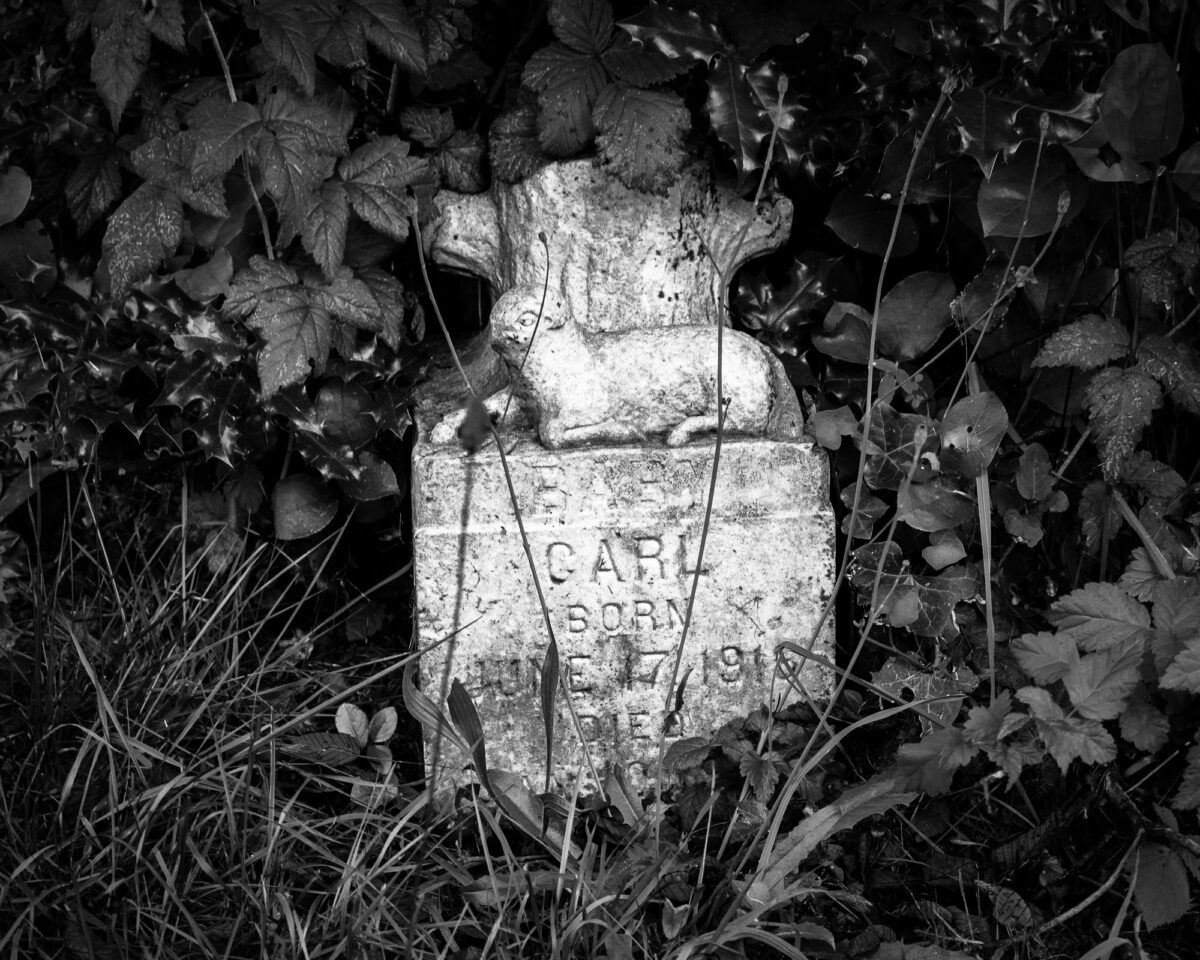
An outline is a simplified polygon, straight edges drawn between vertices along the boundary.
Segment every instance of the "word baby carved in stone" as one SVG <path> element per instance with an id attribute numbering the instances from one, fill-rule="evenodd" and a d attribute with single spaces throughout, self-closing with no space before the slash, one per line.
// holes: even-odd
<path id="1" fill-rule="evenodd" d="M 491 314 L 492 343 L 510 372 L 519 400 L 547 447 L 638 441 L 662 436 L 673 446 L 717 427 L 717 307 L 724 282 L 719 268 L 740 263 L 783 242 L 792 213 L 787 199 L 765 201 L 757 210 L 731 193 L 714 189 L 699 170 L 690 170 L 666 197 L 653 197 L 628 190 L 586 161 L 547 166 L 519 185 L 497 185 L 488 196 L 438 195 L 444 218 L 431 234 L 431 254 L 436 261 L 475 272 L 488 280 L 497 299 Z M 749 335 L 728 330 L 722 362 L 729 434 L 797 438 L 801 428 L 800 408 L 779 360 Z M 434 433 L 435 443 L 452 441 L 462 413 L 447 419 Z M 488 402 L 494 414 L 509 407 L 507 391 Z"/>
<path id="2" fill-rule="evenodd" d="M 681 654 L 679 648 L 697 556 L 712 455 L 707 445 L 678 448 L 622 446 L 548 452 L 530 438 L 520 438 L 507 456 L 517 497 L 546 598 L 567 688 L 583 733 L 582 745 L 560 695 L 552 777 L 568 784 L 585 765 L 584 748 L 598 767 L 620 761 L 640 787 L 652 776 L 666 716 L 664 707 L 676 657 L 689 676 L 679 721 L 665 737 L 705 733 L 770 699 L 777 641 L 809 638 L 832 585 L 832 519 L 825 495 L 826 464 L 806 443 L 734 440 L 726 446 L 692 627 Z M 544 775 L 545 739 L 538 686 L 547 639 L 496 450 L 474 454 L 425 444 L 417 452 L 414 510 L 419 632 L 423 683 L 432 694 L 450 677 L 459 678 L 476 703 L 485 731 L 489 765 L 518 772 L 537 785 Z M 443 743 L 429 746 L 430 772 L 442 783 L 461 783 L 470 760 Z M 807 675 L 814 697 L 827 691 L 828 678 L 811 670 Z M 829 637 L 822 633 L 814 649 L 829 658 Z M 464 518 L 462 491 L 469 490 L 470 505 Z"/>

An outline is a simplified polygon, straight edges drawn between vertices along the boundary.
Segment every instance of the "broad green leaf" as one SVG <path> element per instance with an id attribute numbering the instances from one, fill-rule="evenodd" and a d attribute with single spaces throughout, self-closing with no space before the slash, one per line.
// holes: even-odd
<path id="1" fill-rule="evenodd" d="M 682 10 L 651 0 L 647 6 L 635 16 L 617 24 L 635 39 L 651 45 L 669 57 L 698 60 L 706 64 L 715 56 L 726 51 L 727 45 L 715 27 L 694 12 Z"/>
<path id="2" fill-rule="evenodd" d="M 921 554 L 926 563 L 935 570 L 941 570 L 959 562 L 966 557 L 966 550 L 961 540 L 952 530 L 935 531 L 930 537 L 930 545 L 922 549 Z"/>
<path id="3" fill-rule="evenodd" d="M 1186 410 L 1194 414 L 1200 414 L 1200 361 L 1195 350 L 1190 344 L 1174 341 L 1161 334 L 1152 334 L 1143 338 L 1138 347 L 1138 368 L 1162 384 L 1172 398 Z"/>
<path id="4" fill-rule="evenodd" d="M 957 603 L 973 599 L 979 590 L 975 577 L 964 567 L 953 567 L 936 576 L 913 575 L 902 567 L 899 547 L 892 542 L 883 562 L 876 601 L 878 614 L 885 617 L 891 625 L 908 629 L 917 636 L 953 638 L 959 633 L 954 614 Z M 856 549 L 850 575 L 851 581 L 865 602 L 871 598 L 882 549 L 882 544 L 873 544 Z"/>
<path id="5" fill-rule="evenodd" d="M 398 721 L 398 714 L 395 706 L 387 706 L 377 711 L 371 719 L 367 739 L 373 744 L 382 744 L 391 739 L 396 732 Z"/>
<path id="6" fill-rule="evenodd" d="M 673 59 L 635 40 L 626 31 L 616 31 L 609 46 L 601 55 L 601 61 L 606 71 L 613 79 L 630 85 L 644 88 L 668 81 L 691 68 L 692 62 L 686 59 Z"/>
<path id="7" fill-rule="evenodd" d="M 987 392 L 960 400 L 948 410 L 942 420 L 940 431 L 942 446 L 940 457 L 942 470 L 973 478 L 984 473 L 994 458 L 1008 427 L 1008 415 L 1003 403 L 993 393 Z"/>
<path id="8" fill-rule="evenodd" d="M 282 748 L 285 752 L 311 762 L 336 767 L 347 766 L 359 758 L 361 751 L 355 738 L 341 733 L 318 731 L 298 735 L 283 743 Z"/>
<path id="9" fill-rule="evenodd" d="M 999 692 L 996 698 L 990 705 L 973 707 L 969 710 L 967 719 L 963 724 L 964 741 L 969 745 L 987 748 L 994 748 L 1002 738 L 1002 734 L 1004 721 L 1012 709 L 1012 695 L 1007 689 Z"/>
<path id="10" fill-rule="evenodd" d="M 1075 641 L 1066 635 L 1041 632 L 1034 634 L 1026 634 L 1012 641 L 1010 647 L 1020 666 L 1035 682 L 1045 685 L 1065 677 L 1079 662 L 1080 658 Z"/>
<path id="11" fill-rule="evenodd" d="M 304 381 L 310 373 L 322 373 L 331 348 L 333 320 L 325 308 L 312 302 L 303 287 L 291 287 L 273 294 L 271 300 L 262 300 L 247 321 L 248 325 L 259 332 L 266 341 L 258 356 L 260 382 L 264 396 L 269 396 L 285 386 Z"/>
<path id="12" fill-rule="evenodd" d="M 840 448 L 844 436 L 853 436 L 857 433 L 859 420 L 847 405 L 833 409 L 816 411 L 809 417 L 809 428 L 820 444 L 827 449 L 836 450 Z"/>
<path id="13" fill-rule="evenodd" d="M 613 33 L 613 10 L 609 0 L 551 0 L 548 12 L 548 20 L 556 38 L 568 47 L 581 53 L 599 55 L 608 45 Z"/>
<path id="14" fill-rule="evenodd" d="M 349 207 L 346 185 L 336 180 L 329 180 L 322 185 L 320 190 L 312 195 L 310 205 L 304 220 L 302 236 L 303 244 L 327 277 L 332 277 L 343 262 L 349 216 Z"/>
<path id="15" fill-rule="evenodd" d="M 1055 331 L 1042 346 L 1033 362 L 1033 367 L 1062 366 L 1070 365 L 1086 370 L 1098 367 L 1127 356 L 1130 348 L 1130 338 L 1123 324 L 1115 318 L 1104 318 L 1093 314 L 1072 322 Z"/>
<path id="16" fill-rule="evenodd" d="M 875 198 L 866 196 L 855 189 L 848 187 L 842 189 L 835 198 L 824 222 L 842 241 L 856 250 L 882 257 L 887 251 L 896 212 L 895 207 Z M 892 257 L 906 257 L 916 250 L 919 239 L 916 223 L 907 212 L 903 212 L 892 251 Z"/>
<path id="17" fill-rule="evenodd" d="M 267 55 L 292 77 L 305 95 L 311 97 L 315 89 L 316 67 L 313 33 L 304 8 L 293 0 L 268 0 L 247 10 L 247 23 L 258 30 Z"/>
<path id="18" fill-rule="evenodd" d="M 685 737 L 671 743 L 665 754 L 663 763 L 665 772 L 672 772 L 676 770 L 685 770 L 697 767 L 707 758 L 713 747 L 712 739 L 705 737 Z"/>
<path id="19" fill-rule="evenodd" d="M 434 107 L 410 105 L 401 112 L 400 121 L 404 129 L 412 139 L 429 149 L 435 149 L 449 138 L 456 131 L 453 116 L 449 110 L 440 110 Z"/>
<path id="20" fill-rule="evenodd" d="M 150 10 L 144 3 L 141 11 L 154 37 L 165 43 L 181 54 L 186 52 L 183 15 L 181 0 L 155 0 Z"/>
<path id="21" fill-rule="evenodd" d="M 1156 161 L 1175 150 L 1183 124 L 1183 104 L 1179 77 L 1174 60 L 1160 44 L 1138 44 L 1122 50 L 1101 80 L 1100 119 L 1109 142 L 1122 157 L 1139 161 Z"/>
<path id="22" fill-rule="evenodd" d="M 319 478 L 304 474 L 293 474 L 279 481 L 272 490 L 271 501 L 276 537 L 281 540 L 296 540 L 318 533 L 332 521 L 337 511 L 337 500 Z"/>
<path id="23" fill-rule="evenodd" d="M 949 530 L 968 522 L 977 514 L 977 506 L 973 497 L 949 479 L 938 476 L 924 483 L 903 484 L 897 495 L 897 514 L 899 519 L 915 529 L 927 532 Z"/>
<path id="24" fill-rule="evenodd" d="M 1144 607 L 1126 595 L 1115 584 L 1099 582 L 1087 584 L 1055 602 L 1046 617 L 1057 627 L 1060 636 L 1070 639 L 1086 652 L 1102 650 L 1130 639 L 1141 638 L 1150 624 L 1149 615 Z"/>
<path id="25" fill-rule="evenodd" d="M 955 770 L 968 764 L 978 749 L 965 741 L 962 729 L 954 726 L 946 726 L 924 736 L 919 742 L 902 744 L 898 750 L 896 768 L 898 784 L 908 789 L 918 790 L 931 796 L 938 796 L 947 792 L 950 788 Z"/>
<path id="26" fill-rule="evenodd" d="M 1096 720 L 1111 720 L 1120 715 L 1139 679 L 1144 643 L 1142 636 L 1126 640 L 1095 653 L 1085 655 L 1071 667 L 1063 678 L 1063 683 L 1077 712 L 1084 717 Z"/>
<path id="27" fill-rule="evenodd" d="M 811 336 L 813 346 L 826 355 L 852 363 L 865 365 L 868 361 L 870 338 L 870 315 L 857 304 L 837 301 L 830 308 L 823 319 L 822 332 L 814 332 Z"/>
<path id="28" fill-rule="evenodd" d="M 199 103 L 188 112 L 186 121 L 195 138 L 195 149 L 192 159 L 193 173 L 202 179 L 220 177 L 229 171 L 244 151 L 248 150 L 264 130 L 262 118 L 257 107 L 242 101 L 233 103 L 214 97 Z"/>
<path id="29" fill-rule="evenodd" d="M 910 360 L 921 356 L 934 344 L 950 321 L 950 304 L 955 294 L 953 281 L 947 274 L 925 271 L 909 275 L 891 288 L 882 300 L 878 321 L 878 340 L 881 353 L 897 361 Z"/>
<path id="30" fill-rule="evenodd" d="M 1044 446 L 1036 442 L 1028 445 L 1021 455 L 1015 480 L 1017 490 L 1024 499 L 1034 502 L 1040 502 L 1050 495 L 1053 489 L 1054 479 L 1052 475 L 1050 458 Z"/>
<path id="31" fill-rule="evenodd" d="M 121 178 L 116 151 L 105 149 L 84 156 L 65 184 L 64 191 L 68 206 L 81 234 L 86 233 L 109 209 L 121 197 Z"/>
<path id="32" fill-rule="evenodd" d="M 1166 689 L 1187 691 L 1193 693 L 1200 693 L 1200 639 L 1193 639 L 1186 644 L 1163 673 L 1160 679 L 1160 686 Z"/>
<path id="33" fill-rule="evenodd" d="M 1161 673 L 1184 648 L 1185 644 L 1200 635 L 1200 590 L 1194 577 L 1177 577 L 1168 581 L 1157 579 L 1152 585 L 1154 633 L 1151 638 L 1151 643 L 1157 670 Z"/>
<path id="34" fill-rule="evenodd" d="M 1100 722 L 1080 717 L 1065 717 L 1061 719 L 1036 720 L 1038 734 L 1064 774 L 1072 760 L 1079 759 L 1088 764 L 1108 763 L 1116 758 L 1116 746 L 1112 737 Z"/>
<path id="35" fill-rule="evenodd" d="M 157 137 L 148 140 L 130 153 L 130 159 L 136 172 L 145 180 L 175 192 L 185 204 L 208 216 L 221 218 L 229 216 L 225 201 L 224 188 L 219 178 L 201 178 L 193 175 L 192 168 L 195 138 L 186 133 L 174 135 L 168 140 Z"/>
<path id="36" fill-rule="evenodd" d="M 619 84 L 609 84 L 600 93 L 593 112 L 593 118 L 597 131 L 597 146 L 605 162 L 622 182 L 633 189 L 665 195 L 677 178 L 687 157 L 682 140 L 690 125 L 690 117 L 681 99 L 675 93 L 644 90 Z"/>
<path id="37" fill-rule="evenodd" d="M 1152 413 L 1162 405 L 1162 392 L 1157 382 L 1141 370 L 1109 367 L 1096 372 L 1085 393 L 1089 414 L 1089 420 L 1102 455 L 1102 464 L 1105 477 L 1110 480 L 1118 475 L 1122 464 L 1133 452 L 1145 427 L 1150 424 Z"/>
<path id="38" fill-rule="evenodd" d="M 335 724 L 337 731 L 345 736 L 353 738 L 361 750 L 371 739 L 369 735 L 370 723 L 364 711 L 356 705 L 349 703 L 342 703 L 338 708 L 335 715 Z"/>
<path id="39" fill-rule="evenodd" d="M 1171 848 L 1159 843 L 1144 842 L 1138 847 L 1134 898 L 1149 931 L 1181 919 L 1188 911 L 1190 905 L 1188 876 L 1182 860 Z"/>
<path id="40" fill-rule="evenodd" d="M 966 665 L 949 665 L 934 672 L 915 668 L 910 660 L 892 655 L 871 677 L 871 683 L 902 701 L 915 702 L 925 713 L 920 718 L 922 734 L 927 735 L 954 722 L 962 705 L 965 695 L 975 689 L 979 682 L 978 676 Z"/>
<path id="41" fill-rule="evenodd" d="M 607 81 L 604 68 L 595 56 L 579 53 L 557 42 L 536 52 L 526 64 L 522 77 L 523 83 L 538 94 L 539 112 L 538 127 L 541 146 L 552 156 L 571 156 L 590 142 L 595 133 L 592 117 L 592 110 L 600 91 Z"/>
<path id="42" fill-rule="evenodd" d="M 419 30 L 407 12 L 405 5 L 395 0 L 342 0 L 346 20 L 361 32 L 367 41 L 389 59 L 413 74 L 424 75 L 427 71 L 425 51 Z"/>
<path id="43" fill-rule="evenodd" d="M 403 241 L 408 237 L 410 212 L 413 208 L 408 193 L 409 187 L 422 182 L 428 177 L 429 166 L 424 159 L 410 156 L 408 143 L 395 137 L 381 137 L 364 145 L 339 164 L 338 174 L 346 183 L 347 196 L 355 213 L 373 228 L 398 241 Z"/>
<path id="44" fill-rule="evenodd" d="M 94 50 L 91 62 L 91 76 L 109 113 L 113 129 L 117 129 L 130 98 L 140 82 L 149 57 L 151 38 L 150 28 L 137 5 L 131 3 L 122 7 L 117 15 L 104 27 L 94 31 Z"/>
<path id="45" fill-rule="evenodd" d="M 0 226 L 13 222 L 23 213 L 32 193 L 32 181 L 24 169 L 14 165 L 0 175 Z"/>
<path id="46" fill-rule="evenodd" d="M 103 252 L 99 269 L 108 274 L 113 298 L 121 299 L 135 283 L 143 279 L 168 256 L 174 253 L 182 237 L 183 227 L 183 209 L 178 195 L 153 184 L 142 184 L 117 209 L 110 219 L 102 244 Z"/>
<path id="47" fill-rule="evenodd" d="M 899 414 L 887 403 L 879 403 L 875 407 L 867 440 L 867 460 L 863 477 L 871 488 L 898 490 L 911 474 L 913 482 L 922 483 L 931 478 L 933 469 L 921 458 L 923 454 L 936 451 L 939 442 L 934 422 L 917 414 Z M 914 467 L 913 459 L 918 461 Z"/>
<path id="48" fill-rule="evenodd" d="M 1151 754 L 1155 753 L 1165 745 L 1168 739 L 1170 727 L 1167 717 L 1159 710 L 1146 700 L 1135 698 L 1119 716 L 1119 729 L 1122 737 L 1140 750 Z"/>
<path id="49" fill-rule="evenodd" d="M 1200 201 L 1200 141 L 1189 146 L 1179 157 L 1176 161 L 1173 176 L 1173 181 L 1176 187 L 1188 195 L 1192 200 Z"/>
<path id="50" fill-rule="evenodd" d="M 174 278 L 176 283 L 186 295 L 201 303 L 209 303 L 217 297 L 227 295 L 234 270 L 232 257 L 226 248 L 221 248 L 206 262 L 194 268 L 187 268 L 176 271 Z"/>
<path id="51" fill-rule="evenodd" d="M 977 209 L 985 236 L 1034 238 L 1045 235 L 1052 230 L 1059 217 L 1058 210 L 1061 194 L 1069 196 L 1069 206 L 1062 216 L 1062 225 L 1066 225 L 1081 211 L 1086 197 L 1086 185 L 1069 166 L 1060 148 L 1044 151 L 1038 161 L 1035 180 L 1035 151 L 1031 145 L 1025 145 L 1006 163 L 998 164 L 990 177 L 980 185 L 977 198 Z"/>

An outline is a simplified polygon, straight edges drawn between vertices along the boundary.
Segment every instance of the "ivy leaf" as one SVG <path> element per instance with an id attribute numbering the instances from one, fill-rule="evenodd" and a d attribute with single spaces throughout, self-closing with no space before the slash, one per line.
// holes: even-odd
<path id="1" fill-rule="evenodd" d="M 823 447 L 832 450 L 840 449 L 843 436 L 854 436 L 858 429 L 858 419 L 847 405 L 835 409 L 817 410 L 810 417 L 809 426 L 814 436 Z"/>
<path id="2" fill-rule="evenodd" d="M 120 205 L 110 219 L 102 244 L 102 256 L 99 269 L 109 277 L 112 296 L 119 301 L 136 282 L 143 279 L 167 257 L 175 252 L 183 234 L 183 210 L 178 194 L 147 182 L 139 187 Z"/>
<path id="3" fill-rule="evenodd" d="M 1182 783 L 1171 804 L 1173 810 L 1187 810 L 1200 808 L 1200 745 L 1194 745 L 1189 750 Z"/>
<path id="4" fill-rule="evenodd" d="M 924 354 L 936 341 L 950 321 L 950 304 L 955 295 L 954 283 L 948 274 L 924 271 L 906 277 L 890 289 L 882 300 L 878 320 L 878 341 L 881 353 L 898 361 L 914 359 Z"/>
<path id="5" fill-rule="evenodd" d="M 930 545 L 922 549 L 921 556 L 934 570 L 941 570 L 966 558 L 966 550 L 960 538 L 951 530 L 933 532 L 930 538 Z"/>
<path id="6" fill-rule="evenodd" d="M 813 346 L 826 355 L 852 363 L 865 365 L 868 361 L 870 334 L 870 315 L 856 304 L 839 301 L 835 301 L 826 314 L 822 324 L 822 332 L 811 334 Z"/>
<path id="7" fill-rule="evenodd" d="M 606 83 L 604 68 L 595 56 L 577 52 L 559 43 L 554 43 L 534 53 L 527 63 L 522 76 L 523 83 L 538 94 L 539 112 L 539 136 L 542 147 L 552 156 L 569 156 L 579 151 L 591 140 L 595 133 L 592 117 L 592 110 L 600 91 Z"/>
<path id="8" fill-rule="evenodd" d="M 933 532 L 953 529 L 969 521 L 978 511 L 973 497 L 944 477 L 936 477 L 924 483 L 910 483 L 902 486 L 897 496 L 897 514 L 899 519 L 915 529 L 925 532 Z"/>
<path id="9" fill-rule="evenodd" d="M 977 675 L 967 665 L 955 666 L 933 672 L 914 668 L 911 661 L 894 655 L 888 659 L 882 667 L 870 676 L 874 685 L 900 699 L 910 699 L 921 707 L 929 717 L 921 716 L 920 721 L 923 735 L 927 735 L 942 727 L 953 723 L 958 714 L 966 694 L 975 689 L 979 682 Z"/>
<path id="10" fill-rule="evenodd" d="M 1045 531 L 1038 513 L 1031 514 L 1022 512 L 1015 509 L 1004 510 L 1003 518 L 1005 529 L 1015 540 L 1030 546 L 1036 546 L 1044 536 Z"/>
<path id="11" fill-rule="evenodd" d="M 1145 640 L 1140 636 L 1123 641 L 1096 653 L 1085 655 L 1071 667 L 1063 678 L 1063 683 L 1076 710 L 1082 716 L 1096 720 L 1111 720 L 1120 715 L 1138 681 Z"/>
<path id="12" fill-rule="evenodd" d="M 599 55 L 608 44 L 613 31 L 613 12 L 610 0 L 552 0 L 548 13 L 548 20 L 556 38 L 568 47 L 581 53 Z"/>
<path id="13" fill-rule="evenodd" d="M 940 429 L 942 445 L 940 457 L 943 470 L 973 478 L 984 474 L 991 463 L 1008 428 L 1008 416 L 1003 404 L 995 394 L 986 392 L 957 401 L 944 415 Z"/>
<path id="14" fill-rule="evenodd" d="M 1186 644 L 1163 673 L 1160 679 L 1160 686 L 1166 689 L 1181 690 L 1193 693 L 1200 693 L 1200 639 L 1193 639 Z"/>
<path id="15" fill-rule="evenodd" d="M 1145 427 L 1149 425 L 1153 411 L 1161 406 L 1162 392 L 1157 382 L 1141 370 L 1109 367 L 1097 372 L 1086 389 L 1085 396 L 1091 425 L 1101 452 L 1105 477 L 1110 480 L 1116 477 L 1124 460 L 1131 455 Z"/>
<path id="16" fill-rule="evenodd" d="M 389 59 L 413 74 L 423 75 L 428 71 L 424 48 L 418 29 L 409 16 L 404 5 L 393 0 L 342 0 L 346 18 L 353 28 L 360 31 L 367 41 Z"/>
<path id="17" fill-rule="evenodd" d="M 610 84 L 600 93 L 592 116 L 598 131 L 597 144 L 602 155 L 622 182 L 633 189 L 665 195 L 678 176 L 686 159 L 682 140 L 691 121 L 682 100 L 674 93 L 643 90 L 621 84 Z"/>
<path id="18" fill-rule="evenodd" d="M 880 257 L 886 254 L 895 215 L 894 208 L 880 200 L 865 195 L 852 187 L 841 190 L 835 198 L 824 223 L 845 243 L 855 249 Z M 919 241 L 919 234 L 915 220 L 907 213 L 903 211 L 892 252 L 893 257 L 905 257 L 915 252 Z"/>
<path id="19" fill-rule="evenodd" d="M 94 49 L 91 64 L 91 75 L 110 115 L 113 129 L 117 129 L 128 102 L 141 80 L 149 57 L 151 38 L 150 29 L 137 4 L 129 3 L 122 6 L 108 24 L 101 27 L 93 23 Z"/>
<path id="20" fill-rule="evenodd" d="M 1200 361 L 1195 350 L 1191 345 L 1173 341 L 1161 334 L 1151 334 L 1143 339 L 1138 346 L 1138 367 L 1161 383 L 1173 399 L 1185 409 L 1191 413 L 1200 415 Z"/>
<path id="21" fill-rule="evenodd" d="M 346 185 L 336 180 L 329 180 L 323 184 L 319 192 L 312 195 L 310 205 L 303 222 L 302 241 L 305 248 L 313 257 L 327 278 L 332 278 L 335 272 L 343 263 L 349 217 L 349 205 Z"/>
<path id="22" fill-rule="evenodd" d="M 1055 602 L 1046 617 L 1057 626 L 1060 636 L 1071 640 L 1084 650 L 1091 651 L 1103 650 L 1129 640 L 1142 638 L 1150 623 L 1149 615 L 1144 607 L 1126 595 L 1114 583 L 1095 582 L 1087 584 Z"/>
<path id="23" fill-rule="evenodd" d="M 1033 361 L 1033 367 L 1064 366 L 1070 365 L 1086 371 L 1128 356 L 1130 346 L 1129 334 L 1120 321 L 1113 318 L 1105 318 L 1092 314 L 1068 324 L 1056 331 L 1044 344 Z"/>
<path id="24" fill-rule="evenodd" d="M 710 66 L 708 76 L 709 92 L 706 106 L 712 130 L 719 140 L 730 148 L 740 181 L 744 181 L 748 175 L 762 166 L 760 145 L 770 136 L 772 127 L 771 120 L 749 81 L 747 67 L 730 57 L 719 57 Z"/>
<path id="25" fill-rule="evenodd" d="M 81 234 L 90 229 L 121 196 L 121 177 L 115 151 L 107 149 L 85 155 L 65 184 L 64 193 L 68 206 Z"/>
<path id="26" fill-rule="evenodd" d="M 410 156 L 408 143 L 395 137 L 381 137 L 364 145 L 339 163 L 338 174 L 346 184 L 346 194 L 353 209 L 370 226 L 398 241 L 403 241 L 408 237 L 411 206 L 407 188 L 426 180 L 429 168 L 425 160 Z"/>
<path id="27" fill-rule="evenodd" d="M 1058 207 L 1061 194 L 1066 191 L 1071 203 L 1062 217 L 1062 225 L 1069 223 L 1082 209 L 1086 195 L 1086 185 L 1068 165 L 1060 151 L 1044 151 L 1036 164 L 1036 181 L 1034 177 L 1036 149 L 1028 143 L 1019 149 L 1010 162 L 997 166 L 990 177 L 980 185 L 977 198 L 977 209 L 985 236 L 1034 238 L 1049 233 L 1058 221 Z"/>
<path id="28" fill-rule="evenodd" d="M 1166 716 L 1146 700 L 1135 698 L 1119 716 L 1119 729 L 1122 737 L 1140 750 L 1153 754 L 1163 747 L 1168 739 L 1170 725 Z"/>
<path id="29" fill-rule="evenodd" d="M 311 97 L 314 93 L 316 78 L 315 50 L 312 31 L 305 8 L 293 0 L 268 0 L 247 10 L 247 23 L 258 30 L 267 55 L 291 76 L 305 95 Z"/>
<path id="30" fill-rule="evenodd" d="M 651 45 L 668 57 L 698 60 L 707 64 L 717 55 L 726 51 L 727 45 L 716 28 L 693 11 L 680 10 L 652 0 L 642 12 L 617 24 L 635 39 Z"/>
<path id="31" fill-rule="evenodd" d="M 1026 634 L 1012 641 L 1010 647 L 1023 671 L 1039 684 L 1046 685 L 1064 677 L 1079 663 L 1080 658 L 1075 641 L 1066 635 L 1041 632 L 1034 634 Z"/>
<path id="32" fill-rule="evenodd" d="M 890 405 L 880 402 L 875 408 L 867 441 L 867 460 L 863 477 L 871 488 L 898 490 L 912 472 L 914 482 L 923 483 L 932 476 L 932 469 L 920 461 L 914 469 L 912 461 L 926 453 L 936 451 L 938 442 L 936 428 L 928 418 L 915 414 L 899 414 Z"/>
<path id="33" fill-rule="evenodd" d="M 1171 848 L 1159 843 L 1144 842 L 1138 847 L 1134 898 L 1149 931 L 1179 920 L 1189 911 L 1189 887 L 1187 871 L 1181 859 Z"/>
<path id="34" fill-rule="evenodd" d="M 864 600 L 870 600 L 878 566 L 883 558 L 879 590 L 876 599 L 878 613 L 886 617 L 891 625 L 908 629 L 917 636 L 950 638 L 959 635 L 954 613 L 956 603 L 972 599 L 979 589 L 975 576 L 962 567 L 954 567 L 937 576 L 913 575 L 902 565 L 900 548 L 891 542 L 885 555 L 882 544 L 873 544 L 857 548 L 849 578 Z"/>

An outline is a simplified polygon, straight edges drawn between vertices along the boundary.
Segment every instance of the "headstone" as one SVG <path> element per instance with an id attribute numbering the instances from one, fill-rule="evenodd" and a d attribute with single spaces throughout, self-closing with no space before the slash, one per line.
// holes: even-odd
<path id="1" fill-rule="evenodd" d="M 438 195 L 445 215 L 430 239 L 434 259 L 487 277 L 498 297 L 491 318 L 491 342 L 514 381 L 515 399 L 501 392 L 489 404 L 495 412 L 520 409 L 504 438 L 507 466 L 558 648 L 563 684 L 556 699 L 552 780 L 562 786 L 619 762 L 637 788 L 654 779 L 660 738 L 702 735 L 771 699 L 778 641 L 812 642 L 813 653 L 832 661 L 831 630 L 813 633 L 832 589 L 834 545 L 825 456 L 802 438 L 800 408 L 777 359 L 746 334 L 723 330 L 723 395 L 729 403 L 710 528 L 687 640 L 680 648 L 709 493 L 716 422 L 716 308 L 721 273 L 745 224 L 747 240 L 735 263 L 782 243 L 791 219 L 786 199 L 758 208 L 710 186 L 693 170 L 666 198 L 635 194 L 585 161 L 548 166 L 527 181 L 473 197 Z M 470 694 L 483 723 L 488 767 L 514 772 L 540 790 L 547 766 L 540 679 L 549 637 L 499 454 L 493 444 L 470 454 L 455 441 L 452 417 L 423 431 L 413 458 L 414 554 L 422 688 L 438 704 L 457 678 Z M 441 787 L 468 781 L 472 758 L 433 734 L 425 746 L 430 778 Z M 833 678 L 809 660 L 801 676 L 811 696 L 827 695 Z M 678 705 L 668 729 L 667 694 L 683 685 Z"/>

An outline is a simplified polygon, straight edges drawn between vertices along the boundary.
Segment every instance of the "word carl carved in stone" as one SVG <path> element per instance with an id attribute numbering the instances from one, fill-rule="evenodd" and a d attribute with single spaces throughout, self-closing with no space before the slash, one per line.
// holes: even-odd
<path id="1" fill-rule="evenodd" d="M 635 194 L 583 161 L 547 166 L 520 185 L 496 185 L 488 196 L 438 195 L 443 218 L 429 233 L 433 259 L 483 275 L 493 287 L 490 343 L 507 369 L 521 415 L 504 439 L 515 497 L 559 650 L 561 678 L 550 774 L 562 786 L 589 770 L 620 762 L 639 788 L 654 775 L 661 741 L 710 731 L 772 698 L 776 645 L 783 639 L 810 644 L 815 654 L 832 660 L 829 630 L 813 635 L 833 583 L 833 517 L 827 498 L 827 461 L 801 438 L 800 407 L 778 359 L 750 336 L 726 329 L 722 364 L 725 442 L 702 569 L 686 642 L 684 634 L 712 472 L 711 436 L 718 424 L 716 304 L 725 281 L 717 265 L 738 264 L 783 242 L 791 219 L 786 199 L 755 208 L 690 171 L 666 198 Z M 499 456 L 492 444 L 471 455 L 456 444 L 454 416 L 423 424 L 413 469 L 414 561 L 422 687 L 440 704 L 456 678 L 472 697 L 483 724 L 488 767 L 513 771 L 539 786 L 545 774 L 547 743 L 541 708 L 541 673 L 549 638 Z M 425 746 L 429 775 L 440 788 L 470 779 L 472 758 L 435 735 Z M 807 660 L 800 675 L 810 696 L 827 694 L 832 677 Z M 497 415 L 510 405 L 507 389 L 487 401 Z M 687 677 L 677 712 L 666 700 Z"/>

